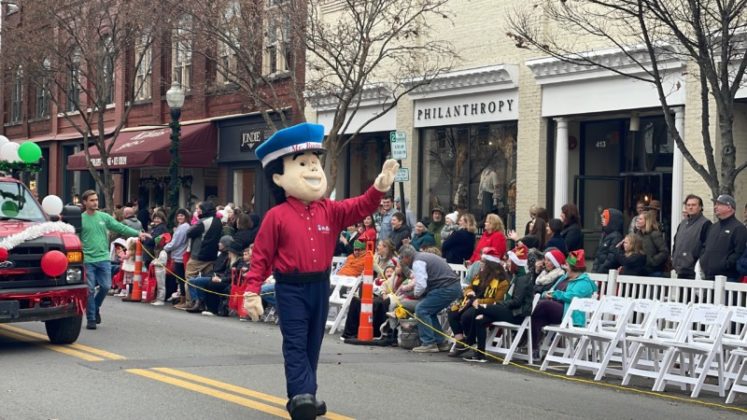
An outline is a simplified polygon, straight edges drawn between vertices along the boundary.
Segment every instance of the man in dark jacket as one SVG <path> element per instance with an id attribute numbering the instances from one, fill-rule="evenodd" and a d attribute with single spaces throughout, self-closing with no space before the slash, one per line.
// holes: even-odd
<path id="1" fill-rule="evenodd" d="M 734 282 L 738 280 L 737 261 L 744 252 L 747 244 L 747 227 L 735 218 L 736 203 L 733 197 L 722 193 L 715 201 L 714 212 L 719 220 L 709 228 L 703 254 L 700 259 L 701 267 L 705 275 L 705 279 L 712 280 L 718 275 L 726 276 L 728 281 Z"/>
<path id="2" fill-rule="evenodd" d="M 444 214 L 443 210 L 439 207 L 434 207 L 431 212 L 431 220 L 427 227 L 429 232 L 433 234 L 436 243 L 435 246 L 440 248 L 442 246 L 441 231 L 445 225 Z"/>
<path id="3" fill-rule="evenodd" d="M 187 231 L 187 236 L 191 242 L 190 251 L 190 257 L 185 269 L 185 275 L 188 280 L 198 276 L 201 273 L 206 273 L 212 271 L 214 261 L 216 260 L 218 252 L 218 244 L 222 234 L 222 224 L 220 219 L 216 217 L 216 210 L 214 204 L 209 201 L 204 201 L 199 205 L 200 217 L 199 221 Z M 192 307 L 191 302 L 188 302 L 184 307 Z"/>
<path id="4" fill-rule="evenodd" d="M 711 221 L 705 218 L 702 213 L 703 207 L 702 199 L 695 195 L 691 194 L 686 197 L 684 202 L 686 218 L 679 224 L 675 235 L 672 253 L 672 263 L 678 278 L 689 279 L 695 279 L 695 264 L 703 253 L 709 229 L 712 225 Z"/>
<path id="5" fill-rule="evenodd" d="M 618 250 L 617 245 L 624 239 L 622 234 L 624 223 L 622 213 L 616 209 L 610 208 L 603 211 L 601 215 L 603 231 L 594 261 L 593 268 L 593 273 L 607 273 L 610 269 L 614 269 L 618 267 L 616 256 Z"/>

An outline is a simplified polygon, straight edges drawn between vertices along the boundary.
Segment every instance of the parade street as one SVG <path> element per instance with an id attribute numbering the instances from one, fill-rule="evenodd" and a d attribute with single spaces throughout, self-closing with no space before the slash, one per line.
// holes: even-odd
<path id="1" fill-rule="evenodd" d="M 280 331 L 275 324 L 237 322 L 235 318 L 208 317 L 140 303 L 124 303 L 115 298 L 106 299 L 102 310 L 103 322 L 96 331 L 83 330 L 77 344 L 66 346 L 49 346 L 41 323 L 0 324 L 0 419 L 246 419 L 287 418 Z M 328 419 L 384 419 L 388 418 L 481 419 L 660 419 L 744 418 L 744 413 L 554 378 L 515 367 L 505 367 L 497 363 L 473 364 L 446 357 L 446 353 L 418 355 L 398 348 L 378 348 L 343 344 L 336 335 L 325 338 L 319 369 L 320 396 L 329 406 Z M 723 403 L 722 399 L 704 392 L 706 402 Z M 741 395 L 734 406 L 745 409 L 745 398 Z M 687 398 L 678 390 L 665 394 Z M 613 377 L 606 383 L 619 384 Z"/>

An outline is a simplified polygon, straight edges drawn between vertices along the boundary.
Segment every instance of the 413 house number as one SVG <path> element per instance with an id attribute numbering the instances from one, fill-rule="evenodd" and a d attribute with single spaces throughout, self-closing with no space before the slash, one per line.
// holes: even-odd
<path id="1" fill-rule="evenodd" d="M 599 149 L 603 149 L 607 147 L 607 140 L 599 140 L 595 142 L 595 147 Z"/>

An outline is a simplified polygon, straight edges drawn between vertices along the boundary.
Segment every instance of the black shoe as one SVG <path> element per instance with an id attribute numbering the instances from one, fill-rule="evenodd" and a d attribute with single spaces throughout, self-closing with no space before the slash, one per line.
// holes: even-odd
<path id="1" fill-rule="evenodd" d="M 101 321 L 100 310 L 97 310 L 96 312 L 95 319 L 95 323 L 97 324 L 101 324 Z"/>
<path id="2" fill-rule="evenodd" d="M 292 420 L 314 420 L 317 415 L 317 403 L 313 395 L 309 394 L 300 394 L 293 397 L 287 404 L 287 408 Z"/>
<path id="3" fill-rule="evenodd" d="M 469 362 L 480 363 L 484 363 L 488 360 L 486 360 L 484 355 L 479 353 L 474 353 L 474 354 L 468 357 L 464 357 L 463 360 Z"/>
<path id="4" fill-rule="evenodd" d="M 448 356 L 451 357 L 457 357 L 459 356 L 470 349 L 470 347 L 464 346 L 457 344 L 453 349 L 449 351 Z"/>
<path id="5" fill-rule="evenodd" d="M 316 400 L 316 415 L 319 416 L 324 416 L 327 412 L 327 408 L 326 403 L 322 400 Z"/>
<path id="6" fill-rule="evenodd" d="M 97 329 L 97 325 L 94 319 L 94 321 L 88 320 L 90 321 L 87 321 L 86 329 L 91 330 L 95 330 Z"/>

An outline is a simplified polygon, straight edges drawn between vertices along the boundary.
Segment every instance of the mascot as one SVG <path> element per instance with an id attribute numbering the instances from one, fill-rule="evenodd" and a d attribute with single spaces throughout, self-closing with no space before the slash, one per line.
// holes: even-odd
<path id="1" fill-rule="evenodd" d="M 254 321 L 264 312 L 259 294 L 261 285 L 271 273 L 276 281 L 275 291 L 280 328 L 283 338 L 282 348 L 289 401 L 286 406 L 292 419 L 312 419 L 326 413 L 326 404 L 317 398 L 317 367 L 328 311 L 330 267 L 339 232 L 375 212 L 384 194 L 391 188 L 398 168 L 397 161 L 387 160 L 372 186 L 361 196 L 340 201 L 323 198 L 327 188 L 327 180 L 319 157 L 323 150 L 324 127 L 318 124 L 302 123 L 276 132 L 256 150 L 276 202 L 275 206 L 268 211 L 256 237 L 250 269 L 246 276 L 248 291 L 245 295 L 245 307 Z"/>

